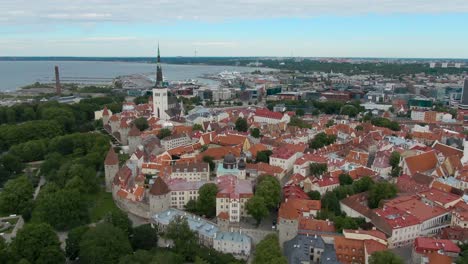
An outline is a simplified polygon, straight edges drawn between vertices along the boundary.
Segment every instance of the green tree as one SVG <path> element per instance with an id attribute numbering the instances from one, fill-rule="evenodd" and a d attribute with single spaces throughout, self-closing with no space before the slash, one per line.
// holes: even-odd
<path id="1" fill-rule="evenodd" d="M 158 238 L 156 230 L 152 228 L 150 224 L 146 224 L 137 227 L 133 229 L 133 232 L 130 239 L 130 242 L 134 250 L 142 249 L 145 250 L 149 250 L 154 248 L 157 247 Z"/>
<path id="2" fill-rule="evenodd" d="M 256 138 L 260 138 L 261 136 L 261 134 L 259 128 L 254 128 L 249 131 L 252 133 L 250 133 L 252 137 Z"/>
<path id="3" fill-rule="evenodd" d="M 329 119 L 331 120 L 328 120 L 325 126 L 327 127 L 327 128 L 332 126 L 336 124 L 335 123 L 333 119 Z"/>
<path id="4" fill-rule="evenodd" d="M 110 212 L 105 216 L 104 221 L 111 224 L 116 227 L 120 229 L 128 236 L 132 233 L 132 224 L 126 213 L 120 210 L 115 210 Z"/>
<path id="5" fill-rule="evenodd" d="M 210 171 L 214 171 L 215 168 L 214 157 L 206 155 L 207 156 L 203 156 L 203 162 L 205 162 L 209 164 L 210 170 Z"/>
<path id="6" fill-rule="evenodd" d="M 330 212 L 335 212 L 333 213 L 337 214 L 341 213 L 340 204 L 339 205 L 339 200 L 337 197 L 335 192 L 328 192 L 322 197 L 321 202 L 321 208 L 326 210 Z"/>
<path id="7" fill-rule="evenodd" d="M 161 251 L 163 250 L 158 250 L 156 253 L 156 254 L 153 259 L 153 263 L 164 263 L 177 264 L 181 264 L 185 263 L 184 258 L 184 257 L 178 254 L 168 250 Z"/>
<path id="8" fill-rule="evenodd" d="M 303 109 L 296 109 L 295 114 L 298 116 L 303 116 L 305 113 Z"/>
<path id="9" fill-rule="evenodd" d="M 363 130 L 363 126 L 359 125 L 358 124 L 355 128 L 356 131 L 362 131 Z"/>
<path id="10" fill-rule="evenodd" d="M 392 167 L 393 168 L 398 166 L 400 162 L 400 157 L 401 159 L 400 153 L 396 151 L 394 151 L 393 153 L 392 151 L 389 161 L 389 163 Z"/>
<path id="11" fill-rule="evenodd" d="M 5 154 L 0 158 L 0 162 L 3 166 L 11 175 L 16 174 L 18 174 L 22 172 L 24 168 L 24 165 L 19 157 L 11 154 Z"/>
<path id="12" fill-rule="evenodd" d="M 327 172 L 327 164 L 325 163 L 310 163 L 309 167 L 310 175 L 312 175 L 316 177 L 322 175 Z"/>
<path id="13" fill-rule="evenodd" d="M 139 104 L 147 104 L 149 101 L 149 96 L 138 96 L 134 98 L 133 102 L 138 105 Z"/>
<path id="14" fill-rule="evenodd" d="M 277 207 L 280 201 L 281 197 L 281 186 L 279 182 L 275 177 L 268 175 L 262 177 L 261 181 L 259 181 L 256 188 L 255 195 L 263 198 L 265 202 L 266 207 L 270 210 L 271 210 Z"/>
<path id="15" fill-rule="evenodd" d="M 88 222 L 89 218 L 88 213 L 88 208 L 85 200 L 77 190 L 68 190 L 64 189 L 54 192 L 41 195 L 37 201 L 37 205 L 33 213 L 38 219 L 49 224 L 58 230 L 65 230 L 79 226 Z"/>
<path id="16" fill-rule="evenodd" d="M 351 105 L 346 105 L 342 107 L 340 113 L 342 115 L 346 115 L 350 117 L 356 117 L 356 116 L 359 112 L 359 111 L 355 106 Z"/>
<path id="17" fill-rule="evenodd" d="M 34 189 L 29 179 L 25 176 L 21 176 L 17 178 L 7 181 L 3 189 L 0 193 L 0 211 L 4 213 L 11 213 L 20 214 L 32 206 L 32 202 Z"/>
<path id="18" fill-rule="evenodd" d="M 79 255 L 80 250 L 79 245 L 81 241 L 84 234 L 89 230 L 89 226 L 81 226 L 71 229 L 68 233 L 68 237 L 67 235 L 65 251 L 67 257 L 71 260 L 75 260 Z"/>
<path id="19" fill-rule="evenodd" d="M 190 199 L 185 206 L 185 210 L 192 213 L 197 214 L 198 214 L 197 205 L 197 201 L 192 199 Z"/>
<path id="20" fill-rule="evenodd" d="M 209 218 L 213 218 L 216 214 L 216 196 L 218 192 L 218 188 L 216 184 L 212 183 L 205 183 L 199 190 L 199 194 L 197 202 L 197 210 L 199 213 L 204 215 Z"/>
<path id="21" fill-rule="evenodd" d="M 207 261 L 203 259 L 198 256 L 196 256 L 194 264 L 209 264 L 209 262 L 207 262 Z"/>
<path id="22" fill-rule="evenodd" d="M 348 229 L 357 230 L 359 227 L 359 225 L 357 221 L 350 217 L 344 216 L 338 216 L 333 219 L 337 232 L 342 232 L 343 229 Z"/>
<path id="23" fill-rule="evenodd" d="M 272 154 L 272 151 L 270 150 L 265 150 L 257 152 L 256 158 L 256 162 L 260 162 L 269 163 L 269 158 Z"/>
<path id="24" fill-rule="evenodd" d="M 259 243 L 256 248 L 254 257 L 253 264 L 264 264 L 268 263 L 283 264 L 287 264 L 287 260 L 283 255 L 279 244 L 279 240 L 277 234 L 269 234 L 261 241 Z"/>
<path id="25" fill-rule="evenodd" d="M 389 199 L 395 197 L 397 193 L 397 189 L 395 185 L 388 182 L 378 182 L 371 187 L 369 191 L 368 204 L 370 208 L 375 208 L 379 207 L 380 202 L 385 199 Z"/>
<path id="26" fill-rule="evenodd" d="M 339 179 L 340 185 L 350 185 L 354 182 L 353 181 L 352 177 L 348 174 L 347 174 L 344 173 L 339 175 Z"/>
<path id="27" fill-rule="evenodd" d="M 353 182 L 352 186 L 355 193 L 359 193 L 367 191 L 371 188 L 374 183 L 372 179 L 368 176 L 367 176 L 360 178 L 360 179 Z"/>
<path id="28" fill-rule="evenodd" d="M 326 133 L 322 132 L 315 135 L 315 137 L 309 143 L 309 147 L 313 149 L 318 149 L 331 144 L 335 142 L 336 140 L 336 136 L 334 135 L 327 135 Z"/>
<path id="29" fill-rule="evenodd" d="M 401 258 L 390 251 L 377 251 L 373 253 L 372 254 L 369 259 L 369 264 L 402 264 L 404 263 L 402 259 Z"/>
<path id="30" fill-rule="evenodd" d="M 194 124 L 192 127 L 192 130 L 195 131 L 203 131 L 203 129 L 202 125 L 198 124 Z"/>
<path id="31" fill-rule="evenodd" d="M 248 124 L 246 119 L 240 117 L 240 118 L 237 119 L 235 123 L 235 129 L 238 131 L 243 132 L 247 132 L 248 130 Z"/>
<path id="32" fill-rule="evenodd" d="M 79 253 L 80 263 L 88 264 L 89 263 L 94 263 L 113 264 L 118 262 L 121 257 L 131 253 L 132 251 L 131 246 L 128 240 L 128 236 L 122 230 L 107 223 L 100 223 L 95 227 L 90 229 L 84 234 L 80 243 L 80 249 Z"/>
<path id="33" fill-rule="evenodd" d="M 246 209 L 249 215 L 251 215 L 256 221 L 256 225 L 258 226 L 261 222 L 261 220 L 269 214 L 268 208 L 266 207 L 264 198 L 260 196 L 256 195 L 255 196 L 249 199 L 246 204 Z"/>
<path id="34" fill-rule="evenodd" d="M 162 263 L 160 262 L 152 262 L 153 256 L 149 251 L 143 250 L 138 250 L 133 253 L 122 257 L 120 259 L 119 264 L 139 264 L 158 263 Z"/>
<path id="35" fill-rule="evenodd" d="M 148 120 L 146 118 L 142 117 L 138 118 L 133 121 L 133 123 L 140 131 L 144 131 L 145 130 L 149 127 Z"/>
<path id="36" fill-rule="evenodd" d="M 159 132 L 158 136 L 161 140 L 162 139 L 166 137 L 171 136 L 172 133 L 170 129 L 166 128 L 162 128 Z"/>
<path id="37" fill-rule="evenodd" d="M 321 195 L 320 192 L 316 191 L 310 191 L 308 192 L 307 193 L 307 194 L 311 200 L 319 200 L 321 199 Z"/>
<path id="38" fill-rule="evenodd" d="M 175 252 L 183 256 L 185 260 L 189 261 L 193 261 L 196 255 L 197 249 L 198 249 L 197 236 L 195 232 L 191 230 L 186 219 L 182 217 L 177 217 L 171 221 L 167 227 L 166 231 L 164 235 L 167 239 L 171 239 L 174 243 L 174 248 Z"/>
<path id="39" fill-rule="evenodd" d="M 24 258 L 31 263 L 49 263 L 53 264 L 64 263 L 65 261 L 64 255 L 60 248 L 60 242 L 54 230 L 48 225 L 44 223 L 38 224 L 28 224 L 19 230 L 11 245 L 11 249 L 14 255 L 20 259 Z"/>

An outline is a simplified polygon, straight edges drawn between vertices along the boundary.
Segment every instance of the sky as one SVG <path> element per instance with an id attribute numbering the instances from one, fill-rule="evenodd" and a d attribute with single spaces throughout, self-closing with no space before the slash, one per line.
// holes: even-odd
<path id="1" fill-rule="evenodd" d="M 158 41 L 160 45 L 162 56 L 194 56 L 196 51 L 197 56 L 279 56 L 324 57 L 459 58 L 468 58 L 468 0 L 252 0 L 29 0 L 1 0 L 0 5 L 0 56 L 123 56 L 127 57 L 144 56 L 155 56 Z"/>

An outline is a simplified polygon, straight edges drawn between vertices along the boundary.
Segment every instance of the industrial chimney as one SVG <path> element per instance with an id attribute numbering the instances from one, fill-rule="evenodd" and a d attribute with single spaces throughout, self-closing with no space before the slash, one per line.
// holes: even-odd
<path id="1" fill-rule="evenodd" d="M 56 93 L 59 97 L 61 94 L 61 87 L 59 74 L 59 70 L 58 66 L 55 66 L 55 73 L 56 89 Z"/>

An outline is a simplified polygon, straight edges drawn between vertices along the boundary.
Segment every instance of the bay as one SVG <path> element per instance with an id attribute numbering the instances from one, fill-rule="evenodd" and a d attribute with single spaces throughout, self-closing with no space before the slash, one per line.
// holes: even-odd
<path id="1" fill-rule="evenodd" d="M 52 82 L 54 79 L 54 65 L 59 66 L 61 78 L 114 78 L 121 75 L 142 74 L 150 76 L 156 72 L 156 64 L 144 63 L 120 62 L 79 61 L 0 61 L 0 91 L 13 91 L 23 86 L 31 84 L 35 82 Z M 225 71 L 249 72 L 259 69 L 251 67 L 227 66 L 197 65 L 188 65 L 162 64 L 163 72 L 165 80 L 172 81 L 195 79 L 202 83 L 211 84 L 217 83 L 209 79 L 200 78 L 205 74 L 216 74 Z"/>

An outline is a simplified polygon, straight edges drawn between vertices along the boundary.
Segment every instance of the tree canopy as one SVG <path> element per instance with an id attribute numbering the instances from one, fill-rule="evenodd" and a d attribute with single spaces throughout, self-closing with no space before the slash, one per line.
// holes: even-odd
<path id="1" fill-rule="evenodd" d="M 172 132 L 170 129 L 166 128 L 162 128 L 159 132 L 158 136 L 160 140 L 161 139 L 162 139 L 166 137 L 171 136 Z"/>
<path id="2" fill-rule="evenodd" d="M 326 133 L 322 132 L 315 135 L 315 136 L 309 143 L 309 147 L 313 149 L 318 149 L 331 144 L 335 142 L 336 140 L 336 136 L 334 135 L 327 135 Z"/>
<path id="3" fill-rule="evenodd" d="M 255 138 L 260 138 L 261 136 L 260 129 L 258 128 L 252 128 L 250 131 L 251 136 Z"/>
<path id="4" fill-rule="evenodd" d="M 133 250 L 149 250 L 157 247 L 158 238 L 156 230 L 152 228 L 150 224 L 144 224 L 133 229 L 133 232 L 130 239 L 130 242 L 132 246 Z"/>
<path id="5" fill-rule="evenodd" d="M 89 263 L 96 263 L 111 264 L 118 263 L 120 257 L 124 256 L 132 252 L 131 246 L 128 240 L 127 234 L 126 234 L 120 229 L 108 223 L 101 223 L 87 231 L 82 237 L 79 248 L 80 248 L 79 253 L 80 263 L 88 264 Z"/>
<path id="6" fill-rule="evenodd" d="M 29 179 L 25 176 L 20 176 L 20 177 L 10 180 L 5 184 L 4 188 L 0 194 L 0 211 L 5 213 L 9 213 L 20 214 L 25 210 L 32 206 L 32 201 L 33 197 L 34 189 Z"/>
<path id="7" fill-rule="evenodd" d="M 80 250 L 79 245 L 81 241 L 84 234 L 89 230 L 89 226 L 81 226 L 71 229 L 68 233 L 68 237 L 67 235 L 65 251 L 67 257 L 72 260 L 75 260 L 79 255 Z"/>
<path id="8" fill-rule="evenodd" d="M 235 125 L 235 129 L 238 131 L 243 132 L 247 132 L 248 130 L 248 124 L 246 119 L 240 117 L 236 120 Z"/>
<path id="9" fill-rule="evenodd" d="M 55 231 L 47 224 L 42 223 L 38 224 L 26 224 L 23 228 L 19 230 L 11 245 L 11 249 L 15 256 L 21 259 L 25 259 L 31 263 L 43 263 L 60 264 L 65 262 L 64 255 L 60 248 L 60 243 Z"/>
<path id="10" fill-rule="evenodd" d="M 248 213 L 250 215 L 256 220 L 258 226 L 260 224 L 261 220 L 269 214 L 269 211 L 265 204 L 265 201 L 263 197 L 256 195 L 248 200 L 245 206 Z"/>
<path id="11" fill-rule="evenodd" d="M 397 193 L 397 188 L 394 184 L 387 182 L 378 182 L 371 187 L 369 191 L 368 204 L 370 208 L 375 208 L 379 207 L 381 201 L 385 199 L 389 199 L 395 197 Z"/>
<path id="12" fill-rule="evenodd" d="M 89 219 L 86 201 L 82 198 L 80 193 L 76 190 L 71 190 L 64 189 L 51 193 L 43 193 L 39 198 L 35 209 L 33 215 L 42 222 L 48 223 L 58 230 L 66 230 L 87 223 Z"/>
<path id="13" fill-rule="evenodd" d="M 183 256 L 185 260 L 189 261 L 193 261 L 196 255 L 197 250 L 198 246 L 197 236 L 190 228 L 186 219 L 181 217 L 177 217 L 170 222 L 166 229 L 164 236 L 174 242 L 174 248 L 175 252 Z"/>
<path id="14" fill-rule="evenodd" d="M 283 264 L 287 264 L 287 260 L 283 255 L 279 243 L 278 236 L 275 234 L 269 234 L 261 241 L 259 243 L 256 248 L 253 263 L 256 264 L 264 264 L 268 263 Z"/>
<path id="15" fill-rule="evenodd" d="M 257 152 L 256 158 L 256 162 L 260 162 L 269 163 L 269 158 L 272 154 L 272 151 L 270 150 L 265 150 Z"/>
<path id="16" fill-rule="evenodd" d="M 278 180 L 274 177 L 270 175 L 265 175 L 260 178 L 256 187 L 255 196 L 263 197 L 266 207 L 271 210 L 277 207 L 281 199 L 281 186 Z"/>
<path id="17" fill-rule="evenodd" d="M 146 118 L 142 117 L 138 118 L 133 121 L 133 123 L 140 131 L 144 131 L 145 130 L 149 127 L 148 120 Z"/>
<path id="18" fill-rule="evenodd" d="M 212 183 L 207 183 L 200 187 L 199 191 L 199 195 L 196 203 L 196 207 L 199 214 L 204 215 L 208 218 L 212 218 L 216 216 L 216 196 L 218 192 L 218 188 L 216 184 Z"/>

